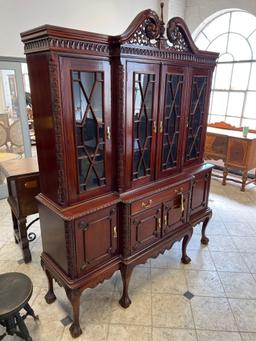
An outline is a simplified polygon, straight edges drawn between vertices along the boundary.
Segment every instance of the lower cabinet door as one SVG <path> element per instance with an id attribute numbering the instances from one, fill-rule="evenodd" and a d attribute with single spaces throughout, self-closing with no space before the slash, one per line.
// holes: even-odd
<path id="1" fill-rule="evenodd" d="M 189 196 L 189 192 L 185 193 L 181 192 L 176 194 L 178 195 L 171 200 L 170 200 L 164 203 L 163 220 L 163 230 L 164 234 L 168 233 L 174 230 L 182 225 L 187 222 L 188 218 L 188 210 Z"/>
<path id="2" fill-rule="evenodd" d="M 118 234 L 117 225 L 117 211 L 116 206 L 114 206 L 85 216 L 82 218 L 76 221 L 75 225 L 76 233 L 76 243 L 77 259 L 78 275 L 89 269 L 106 261 L 116 254 L 118 245 L 117 240 Z"/>
<path id="3" fill-rule="evenodd" d="M 192 194 L 191 201 L 190 214 L 192 215 L 198 212 L 207 208 L 208 202 L 209 190 L 211 174 L 211 171 L 206 172 L 200 173 L 195 175 L 195 179 L 192 186 Z"/>
<path id="4" fill-rule="evenodd" d="M 131 217 L 131 243 L 132 251 L 134 252 L 144 248 L 144 247 L 154 243 L 161 237 L 162 233 L 161 205 L 158 206 Z"/>

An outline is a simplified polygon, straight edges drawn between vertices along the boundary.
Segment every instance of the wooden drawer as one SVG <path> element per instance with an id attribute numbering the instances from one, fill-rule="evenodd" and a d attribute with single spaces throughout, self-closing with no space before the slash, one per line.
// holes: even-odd
<path id="1" fill-rule="evenodd" d="M 140 200 L 136 201 L 131 204 L 131 215 L 136 214 L 150 208 L 162 203 L 162 202 L 170 200 L 176 197 L 180 191 L 181 192 L 185 193 L 190 190 L 190 181 L 186 181 L 186 182 L 180 184 L 169 189 L 153 195 L 144 198 Z"/>
<path id="2" fill-rule="evenodd" d="M 106 261 L 116 254 L 118 245 L 118 238 L 117 215 L 117 210 L 116 206 L 113 206 L 88 215 L 87 215 L 75 221 L 76 250 L 77 254 L 77 268 L 78 274 L 82 273 L 85 271 Z"/>

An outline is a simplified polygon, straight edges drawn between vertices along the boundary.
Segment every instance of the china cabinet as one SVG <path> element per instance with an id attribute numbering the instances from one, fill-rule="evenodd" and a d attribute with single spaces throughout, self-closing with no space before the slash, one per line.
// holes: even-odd
<path id="1" fill-rule="evenodd" d="M 211 215 L 208 200 L 211 166 L 203 162 L 203 157 L 211 80 L 218 54 L 198 50 L 194 44 L 186 25 L 181 18 L 172 18 L 165 27 L 162 19 L 153 10 L 145 10 L 137 16 L 126 31 L 121 36 L 110 36 L 46 25 L 20 34 L 25 45 L 31 88 L 40 174 L 41 192 L 38 197 L 43 248 L 42 265 L 49 280 L 49 289 L 45 298 L 48 303 L 54 302 L 53 277 L 65 290 L 73 308 L 73 322 L 70 330 L 73 337 L 80 335 L 79 314 L 80 295 L 84 289 L 94 287 L 117 271 L 121 271 L 123 283 L 123 294 L 120 300 L 121 307 L 127 308 L 131 302 L 128 293 L 129 282 L 134 266 L 171 248 L 175 241 L 182 240 L 182 260 L 185 264 L 190 262 L 186 249 L 195 225 L 202 222 L 202 244 L 209 242 L 204 232 Z"/>

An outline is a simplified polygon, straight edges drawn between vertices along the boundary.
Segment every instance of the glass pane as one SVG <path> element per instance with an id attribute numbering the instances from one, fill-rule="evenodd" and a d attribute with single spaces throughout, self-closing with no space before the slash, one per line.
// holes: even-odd
<path id="1" fill-rule="evenodd" d="M 190 109 L 188 127 L 188 131 L 186 151 L 186 160 L 190 160 L 198 158 L 200 156 L 202 127 L 203 117 L 205 113 L 204 110 L 205 93 L 207 84 L 207 77 L 203 76 L 202 77 L 198 76 L 194 76 L 192 84 L 192 95 Z"/>
<path id="2" fill-rule="evenodd" d="M 18 93 L 16 78 L 14 70 L 0 70 L 0 143 L 1 161 L 10 159 L 14 159 L 18 157 L 18 155 L 23 155 L 24 151 L 24 144 L 21 123 L 21 116 L 22 114 L 19 106 Z"/>
<path id="3" fill-rule="evenodd" d="M 240 118 L 231 117 L 227 116 L 225 120 L 225 122 L 226 122 L 232 125 L 232 126 L 239 127 L 240 127 Z"/>
<path id="4" fill-rule="evenodd" d="M 212 91 L 212 102 L 210 107 L 211 109 L 211 114 L 214 115 L 218 115 L 225 116 L 226 112 L 227 102 L 228 96 L 228 92 L 226 92 Z"/>
<path id="5" fill-rule="evenodd" d="M 239 117 L 242 115 L 242 111 L 244 99 L 244 93 L 240 93 L 238 92 L 232 93 L 232 91 L 229 95 L 229 99 L 227 111 L 227 115 L 230 116 L 235 116 Z"/>
<path id="6" fill-rule="evenodd" d="M 162 165 L 162 169 L 167 169 L 175 167 L 177 164 L 177 150 L 180 131 L 179 132 L 180 127 L 181 105 L 183 82 L 183 75 L 166 75 L 166 85 L 164 114 L 163 127 Z"/>
<path id="7" fill-rule="evenodd" d="M 205 27 L 204 32 L 210 41 L 211 40 L 212 40 L 219 35 L 224 33 L 228 31 L 229 26 L 230 14 L 228 13 L 226 13 L 218 17 L 211 22 Z"/>
<path id="8" fill-rule="evenodd" d="M 138 73 L 134 73 L 134 102 L 133 125 L 134 125 L 133 132 L 134 143 L 133 144 L 133 177 L 134 179 L 145 176 L 150 174 L 150 156 L 151 152 L 152 132 L 152 121 L 153 103 L 154 89 L 155 75 Z"/>
<path id="9" fill-rule="evenodd" d="M 248 92 L 247 95 L 244 112 L 244 114 L 243 116 L 247 118 L 256 118 L 256 104 L 255 106 L 256 100 L 256 92 Z"/>
<path id="10" fill-rule="evenodd" d="M 225 120 L 225 116 L 214 115 L 210 115 L 208 121 L 209 123 L 213 123 L 220 122 Z"/>
<path id="11" fill-rule="evenodd" d="M 218 53 L 222 54 L 226 53 L 227 46 L 228 34 L 224 34 L 220 36 L 219 37 L 212 41 L 207 50 L 210 51 L 218 52 Z"/>
<path id="12" fill-rule="evenodd" d="M 72 71 L 72 72 L 74 115 L 76 123 L 76 137 L 78 160 L 78 171 L 80 187 L 80 192 L 82 192 L 105 184 L 105 157 L 104 123 L 103 100 L 103 72 L 94 72 Z"/>
<path id="13" fill-rule="evenodd" d="M 252 67 L 251 72 L 249 86 L 249 90 L 256 90 L 256 63 L 254 63 L 256 62 L 252 63 Z M 255 47 L 256 49 L 256 46 Z"/>
<path id="14" fill-rule="evenodd" d="M 251 46 L 253 53 L 253 59 L 256 59 L 256 30 L 248 39 L 248 41 Z"/>
<path id="15" fill-rule="evenodd" d="M 254 129 L 255 131 L 256 127 L 256 118 L 254 119 L 242 119 L 242 126 L 248 126 L 250 130 L 251 129 Z"/>
<path id="16" fill-rule="evenodd" d="M 253 15 L 247 12 L 238 11 L 236 12 L 232 12 L 230 28 L 231 33 L 232 32 L 238 32 L 243 35 L 243 36 L 248 37 L 256 27 L 256 17 Z"/>
<path id="17" fill-rule="evenodd" d="M 231 89 L 234 90 L 246 90 L 248 85 L 250 70 L 251 64 L 249 63 L 236 63 L 238 64 L 234 64 L 233 74 L 232 78 Z"/>
<path id="18" fill-rule="evenodd" d="M 216 70 L 216 75 L 214 88 L 217 89 L 224 89 L 222 90 L 228 89 L 230 88 L 231 76 L 232 71 L 233 67 L 233 64 L 218 64 Z"/>
<path id="19" fill-rule="evenodd" d="M 244 38 L 239 35 L 234 33 L 230 33 L 229 37 L 228 46 L 227 52 L 231 53 L 234 57 L 234 59 L 238 61 L 241 60 L 248 60 L 252 59 L 252 53 L 250 47 L 248 43 Z"/>
<path id="20" fill-rule="evenodd" d="M 196 46 L 200 49 L 202 50 L 206 50 L 209 44 L 209 40 L 207 39 L 203 33 L 200 33 L 195 41 Z"/>

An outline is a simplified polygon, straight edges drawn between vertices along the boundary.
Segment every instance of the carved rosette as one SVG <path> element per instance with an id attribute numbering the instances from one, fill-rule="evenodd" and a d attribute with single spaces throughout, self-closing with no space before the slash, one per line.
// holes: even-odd
<path id="1" fill-rule="evenodd" d="M 157 47 L 157 40 L 159 37 L 163 29 L 162 24 L 158 16 L 154 11 L 150 11 L 150 13 L 149 17 L 144 20 L 139 26 L 132 36 L 127 42 L 126 40 L 126 44 L 133 44 L 137 45 L 146 46 Z"/>
<path id="2" fill-rule="evenodd" d="M 191 51 L 188 44 L 187 43 L 185 38 L 179 27 L 175 25 L 175 22 L 173 22 L 167 29 L 168 45 L 172 48 L 178 51 L 183 52 Z"/>
<path id="3" fill-rule="evenodd" d="M 58 192 L 57 197 L 59 204 L 63 205 L 65 201 L 64 182 L 64 159 L 62 137 L 61 111 L 61 99 L 59 86 L 58 73 L 58 66 L 57 62 L 52 58 L 49 62 L 49 66 L 50 84 L 52 101 L 52 114 L 55 132 L 55 140 L 56 154 L 58 169 Z"/>

